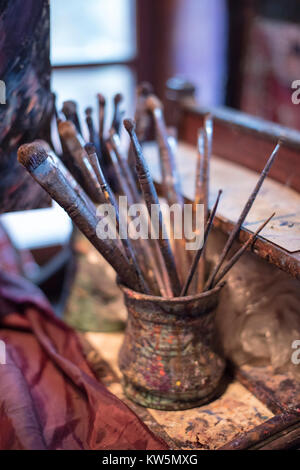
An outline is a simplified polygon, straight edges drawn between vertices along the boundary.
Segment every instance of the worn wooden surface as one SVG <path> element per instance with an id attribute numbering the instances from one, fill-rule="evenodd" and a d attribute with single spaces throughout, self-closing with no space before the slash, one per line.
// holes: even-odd
<path id="1" fill-rule="evenodd" d="M 124 395 L 121 383 L 121 376 L 118 366 L 118 353 L 123 340 L 123 333 L 85 333 L 85 348 L 88 359 L 93 366 L 100 379 L 106 384 L 110 391 L 114 393 L 136 412 L 153 431 L 165 438 L 173 449 L 193 449 L 204 450 L 208 449 L 215 450 L 230 441 L 238 434 L 250 430 L 254 427 L 265 422 L 274 415 L 271 411 L 242 385 L 235 380 L 229 383 L 225 392 L 220 398 L 207 405 L 184 411 L 160 411 L 143 408 L 129 401 Z"/>

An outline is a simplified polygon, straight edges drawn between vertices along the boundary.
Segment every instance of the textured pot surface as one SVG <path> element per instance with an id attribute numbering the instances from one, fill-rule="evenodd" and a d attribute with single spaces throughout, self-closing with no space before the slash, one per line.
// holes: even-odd
<path id="1" fill-rule="evenodd" d="M 122 287 L 128 312 L 128 320 L 124 342 L 119 355 L 119 363 L 124 379 L 124 390 L 128 397 L 143 406 L 167 410 L 174 410 L 185 409 L 197 406 L 210 400 L 217 394 L 225 367 L 225 361 L 217 351 L 215 337 L 215 312 L 218 302 L 221 286 L 209 292 L 195 296 L 175 299 L 166 299 L 143 295 Z"/>

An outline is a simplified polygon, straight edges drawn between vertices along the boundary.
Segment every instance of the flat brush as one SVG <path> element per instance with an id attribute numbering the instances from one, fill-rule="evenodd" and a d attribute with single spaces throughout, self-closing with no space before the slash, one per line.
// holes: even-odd
<path id="1" fill-rule="evenodd" d="M 94 202 L 99 204 L 104 202 L 103 198 L 97 187 L 97 179 L 92 170 L 87 162 L 87 156 L 85 151 L 83 147 L 84 145 L 84 141 L 78 133 L 73 123 L 69 121 L 60 122 L 58 126 L 59 133 L 63 142 L 66 146 L 69 153 L 73 160 L 74 165 L 81 174 L 82 180 L 84 183 L 84 188 L 90 197 Z"/>
<path id="2" fill-rule="evenodd" d="M 205 286 L 205 290 L 209 290 L 211 286 L 215 284 L 215 280 L 216 276 L 219 271 L 237 236 L 249 212 L 252 207 L 264 181 L 270 170 L 281 147 L 281 142 L 278 142 L 267 163 L 261 174 L 257 183 L 255 187 L 247 201 L 237 222 L 229 237 L 225 246 L 221 253 L 220 258 L 216 266 L 213 270 Z"/>
<path id="3" fill-rule="evenodd" d="M 37 143 L 42 146 L 47 153 L 53 160 L 55 164 L 63 174 L 67 181 L 78 196 L 82 199 L 83 203 L 93 215 L 96 211 L 95 206 L 89 197 L 84 190 L 66 167 L 62 161 L 52 150 L 48 143 L 42 140 L 35 140 L 34 143 Z"/>
<path id="4" fill-rule="evenodd" d="M 158 240 L 170 282 L 174 296 L 178 296 L 181 290 L 180 283 L 177 272 L 175 262 L 168 237 L 164 238 L 166 231 L 164 226 L 162 214 L 157 194 L 150 174 L 149 169 L 143 154 L 142 149 L 138 141 L 135 131 L 135 125 L 132 120 L 126 119 L 124 125 L 131 139 L 135 153 L 136 159 L 136 169 L 142 191 L 150 218 L 151 216 L 152 205 L 155 205 L 158 212 L 158 233 L 155 234 Z"/>
<path id="5" fill-rule="evenodd" d="M 32 176 L 67 213 L 77 226 L 107 261 L 108 261 L 118 274 L 122 283 L 133 289 L 143 292 L 141 285 L 135 271 L 125 258 L 123 254 L 114 241 L 108 238 L 104 240 L 98 237 L 96 232 L 98 221 L 97 217 L 91 213 L 68 183 L 64 176 L 47 153 L 42 146 L 36 143 L 22 145 L 18 151 L 18 160 L 27 170 Z"/>
<path id="6" fill-rule="evenodd" d="M 194 275 L 196 271 L 198 264 L 205 249 L 209 234 L 213 225 L 213 223 L 215 216 L 219 203 L 222 192 L 222 190 L 220 190 L 218 194 L 218 196 L 214 206 L 212 210 L 208 221 L 207 222 L 204 234 L 204 238 L 202 247 L 198 250 L 194 257 L 194 259 L 188 276 L 185 284 L 182 290 L 181 295 L 182 297 L 187 295 L 188 290 L 192 281 Z"/>
<path id="7" fill-rule="evenodd" d="M 237 262 L 247 249 L 248 247 L 254 243 L 256 239 L 259 234 L 265 227 L 275 215 L 275 213 L 273 213 L 258 229 L 255 233 L 250 236 L 250 237 L 244 244 L 232 257 L 228 262 L 223 269 L 216 278 L 212 287 L 213 287 L 218 284 L 231 269 Z"/>

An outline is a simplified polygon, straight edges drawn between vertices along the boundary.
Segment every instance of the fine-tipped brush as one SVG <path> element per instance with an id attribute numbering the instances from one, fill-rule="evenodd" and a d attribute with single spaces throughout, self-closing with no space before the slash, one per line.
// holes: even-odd
<path id="1" fill-rule="evenodd" d="M 122 154 L 121 144 L 119 136 L 114 129 L 110 129 L 110 141 L 121 170 L 122 174 L 125 179 L 133 201 L 138 202 L 141 200 L 141 195 L 140 195 L 135 182 L 132 174 L 129 168 L 128 163 Z"/>
<path id="2" fill-rule="evenodd" d="M 144 142 L 147 138 L 147 136 L 151 127 L 151 117 L 148 111 L 146 105 L 146 100 L 149 95 L 153 93 L 153 89 L 152 85 L 147 82 L 143 82 L 137 86 L 136 93 L 136 106 L 135 113 L 134 117 L 136 125 L 136 132 L 139 142 Z M 135 166 L 135 156 L 132 144 L 130 143 L 127 159 L 130 165 Z"/>
<path id="3" fill-rule="evenodd" d="M 183 210 L 184 204 L 184 200 L 180 185 L 180 180 L 176 166 L 175 158 L 170 143 L 170 139 L 165 122 L 162 103 L 160 101 L 156 96 L 151 95 L 147 98 L 146 103 L 147 109 L 152 113 L 155 124 L 156 134 L 159 148 L 163 193 L 170 207 L 174 204 L 179 205 Z M 185 239 L 175 239 L 174 243 L 176 254 L 178 270 L 183 281 L 188 271 L 188 255 L 185 248 Z M 174 223 L 172 223 L 170 229 L 171 227 L 172 238 L 175 230 Z"/>
<path id="4" fill-rule="evenodd" d="M 220 256 L 219 260 L 217 264 L 211 273 L 207 282 L 205 286 L 205 291 L 210 290 L 215 283 L 215 279 L 222 265 L 234 242 L 250 210 L 251 209 L 263 183 L 271 168 L 280 149 L 281 143 L 282 142 L 278 142 L 267 163 L 261 174 L 257 183 L 255 187 L 247 201 L 237 222 L 231 233 L 223 250 Z"/>
<path id="5" fill-rule="evenodd" d="M 150 216 L 152 213 L 152 205 L 154 205 L 157 211 L 158 233 L 154 234 L 158 239 L 161 251 L 172 288 L 174 296 L 179 296 L 181 289 L 174 258 L 171 248 L 169 239 L 167 238 L 162 216 L 162 214 L 156 190 L 140 145 L 135 132 L 135 125 L 132 120 L 126 119 L 124 125 L 131 139 L 135 153 L 136 159 L 136 169 L 144 199 Z"/>
<path id="6" fill-rule="evenodd" d="M 198 204 L 203 204 L 204 208 L 204 220 L 206 224 L 208 218 L 209 202 L 210 163 L 212 151 L 212 145 L 213 123 L 211 114 L 207 114 L 204 119 L 204 128 L 199 131 L 198 136 L 198 152 L 196 172 L 196 181 L 195 198 L 193 208 L 194 216 Z M 206 259 L 204 249 L 200 262 L 196 280 L 196 292 L 201 292 L 203 289 L 205 279 Z"/>
<path id="7" fill-rule="evenodd" d="M 222 190 L 218 191 L 218 196 L 209 218 L 207 222 L 206 227 L 204 233 L 203 244 L 201 248 L 196 252 L 190 271 L 184 286 L 181 292 L 181 297 L 186 296 L 196 270 L 202 255 L 205 249 L 206 245 L 213 223 L 219 203 L 222 192 Z"/>
<path id="8" fill-rule="evenodd" d="M 89 161 L 95 173 L 103 194 L 108 204 L 111 204 L 114 209 L 116 217 L 117 226 L 117 230 L 119 233 L 122 244 L 123 244 L 126 255 L 129 261 L 132 265 L 136 272 L 144 292 L 150 295 L 150 290 L 148 285 L 142 274 L 141 270 L 138 264 L 133 247 L 132 247 L 131 242 L 127 237 L 126 233 L 124 238 L 120 232 L 120 220 L 119 209 L 115 198 L 105 178 L 101 168 L 99 164 L 99 161 L 96 153 L 96 149 L 94 145 L 88 142 L 85 147 Z"/>
<path id="9" fill-rule="evenodd" d="M 237 262 L 244 253 L 248 248 L 249 246 L 253 245 L 256 239 L 259 234 L 266 226 L 275 215 L 275 213 L 273 213 L 258 229 L 255 233 L 251 235 L 247 241 L 244 244 L 232 257 L 227 263 L 217 277 L 216 277 L 212 286 L 212 288 L 219 283 Z"/>

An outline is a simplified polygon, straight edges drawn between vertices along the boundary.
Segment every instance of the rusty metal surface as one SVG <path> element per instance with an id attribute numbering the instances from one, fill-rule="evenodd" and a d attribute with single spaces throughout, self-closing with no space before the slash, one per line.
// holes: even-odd
<path id="1" fill-rule="evenodd" d="M 118 365 L 118 353 L 123 341 L 124 333 L 86 333 L 84 336 L 87 358 L 99 378 L 108 388 L 112 392 L 127 404 L 145 423 L 155 433 L 164 438 L 173 449 L 191 449 L 196 450 L 217 449 L 234 439 L 236 435 L 246 432 L 267 421 L 275 415 L 242 385 L 235 380 L 229 384 L 221 397 L 209 404 L 188 410 L 180 411 L 164 411 L 149 409 L 137 405 L 125 397 L 121 384 L 121 375 Z"/>
<path id="2" fill-rule="evenodd" d="M 119 363 L 124 379 L 124 387 L 126 395 L 134 401 L 144 406 L 158 409 L 171 410 L 188 409 L 209 401 L 219 392 L 225 367 L 225 362 L 217 348 L 215 317 L 216 308 L 222 285 L 210 291 L 194 296 L 175 299 L 166 299 L 140 294 L 126 288 L 122 287 L 125 302 L 128 312 L 128 318 L 124 341 L 120 352 Z"/>

